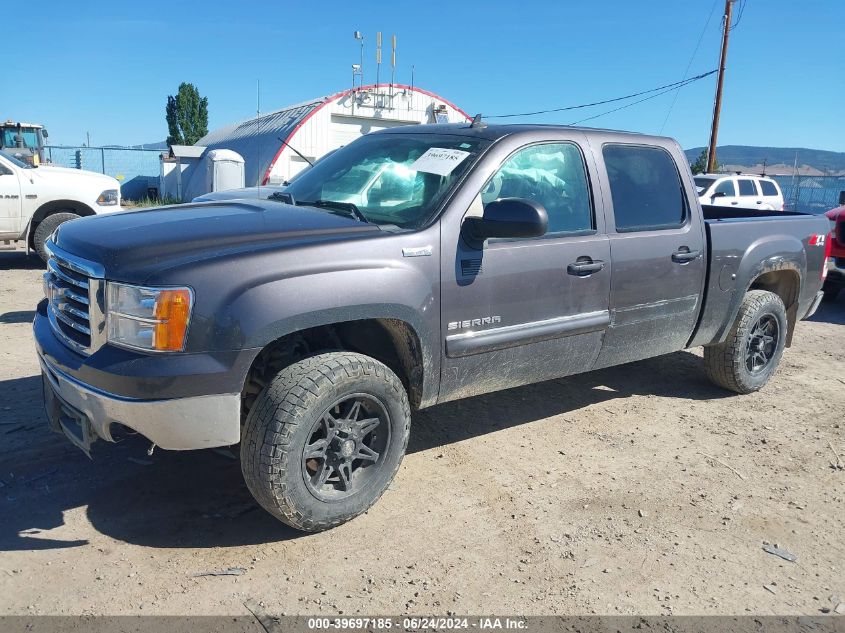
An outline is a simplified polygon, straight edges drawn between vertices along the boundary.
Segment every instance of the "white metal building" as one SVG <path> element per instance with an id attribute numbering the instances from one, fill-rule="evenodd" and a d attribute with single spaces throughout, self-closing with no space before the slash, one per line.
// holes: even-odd
<path id="1" fill-rule="evenodd" d="M 245 159 L 245 186 L 261 184 L 278 184 L 290 178 L 308 165 L 291 147 L 313 161 L 371 131 L 409 124 L 459 122 L 471 120 L 465 112 L 444 98 L 423 89 L 400 84 L 379 84 L 353 88 L 328 96 L 291 106 L 213 131 L 198 141 L 196 145 L 214 149 L 223 148 L 235 151 Z"/>

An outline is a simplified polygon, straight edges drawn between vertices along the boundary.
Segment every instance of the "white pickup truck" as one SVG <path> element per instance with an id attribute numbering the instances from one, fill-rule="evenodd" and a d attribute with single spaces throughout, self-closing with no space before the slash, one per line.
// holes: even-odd
<path id="1" fill-rule="evenodd" d="M 6 152 L 0 151 L 0 242 L 26 240 L 28 249 L 33 249 L 46 261 L 47 255 L 44 249 L 44 242 L 61 223 L 81 217 L 102 214 L 121 210 L 119 182 L 114 178 L 94 172 L 43 165 L 35 167 L 28 165 Z"/>

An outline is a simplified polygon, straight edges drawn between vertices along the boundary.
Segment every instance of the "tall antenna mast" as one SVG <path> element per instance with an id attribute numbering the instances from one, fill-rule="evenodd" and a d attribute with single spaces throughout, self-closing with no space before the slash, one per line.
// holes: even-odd
<path id="1" fill-rule="evenodd" d="M 729 34 L 731 27 L 733 3 L 737 0 L 726 0 L 723 27 L 723 34 L 718 76 L 711 131 L 710 142 L 708 147 L 707 164 L 706 172 L 711 173 L 716 172 L 716 150 L 721 107 L 724 77 L 728 45 Z"/>
<path id="2" fill-rule="evenodd" d="M 354 81 L 356 74 L 359 78 L 359 86 L 363 86 L 364 78 L 363 74 L 364 62 L 364 37 L 361 32 L 356 30 L 353 35 L 355 40 L 360 41 L 360 62 L 357 66 L 353 64 L 353 89 L 354 87 Z"/>
<path id="3" fill-rule="evenodd" d="M 380 76 L 380 66 L 382 59 L 381 60 L 382 44 L 382 33 L 377 31 L 376 38 L 376 62 L 377 66 L 376 83 L 376 87 L 378 87 Z"/>
<path id="4" fill-rule="evenodd" d="M 391 87 L 395 82 L 396 56 L 397 43 L 397 39 L 395 33 L 392 37 L 392 42 L 391 65 Z"/>

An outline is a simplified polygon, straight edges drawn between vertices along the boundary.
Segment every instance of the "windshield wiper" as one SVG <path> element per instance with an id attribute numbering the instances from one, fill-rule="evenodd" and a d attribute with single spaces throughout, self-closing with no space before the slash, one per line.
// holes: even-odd
<path id="1" fill-rule="evenodd" d="M 268 198 L 270 200 L 274 200 L 282 202 L 288 204 L 293 205 L 297 204 L 292 195 L 289 193 L 281 191 L 276 191 L 269 195 Z"/>
<path id="2" fill-rule="evenodd" d="M 328 200 L 320 200 L 311 201 L 297 201 L 296 206 L 311 206 L 319 208 L 333 209 L 345 212 L 347 216 L 351 217 L 365 223 L 370 223 L 366 217 L 354 203 Z"/>

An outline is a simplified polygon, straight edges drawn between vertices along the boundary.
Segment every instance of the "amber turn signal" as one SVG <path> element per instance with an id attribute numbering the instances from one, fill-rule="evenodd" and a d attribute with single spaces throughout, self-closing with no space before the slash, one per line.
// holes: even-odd
<path id="1" fill-rule="evenodd" d="M 191 310 L 191 300 L 190 291 L 184 287 L 180 289 L 167 289 L 161 290 L 155 304 L 155 318 L 158 322 L 154 325 L 153 348 L 160 351 L 181 351 L 184 347 L 185 338 Z"/>

